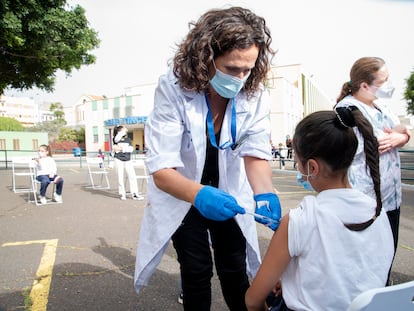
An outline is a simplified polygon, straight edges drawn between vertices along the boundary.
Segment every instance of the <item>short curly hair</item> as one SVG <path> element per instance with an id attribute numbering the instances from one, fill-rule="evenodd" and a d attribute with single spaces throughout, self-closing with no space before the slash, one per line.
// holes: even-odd
<path id="1" fill-rule="evenodd" d="M 201 92 L 207 90 L 209 83 L 209 76 L 208 65 L 216 58 L 236 49 L 245 49 L 255 45 L 258 47 L 259 51 L 256 63 L 244 87 L 244 91 L 251 96 L 258 88 L 260 83 L 264 81 L 270 68 L 272 59 L 275 53 L 270 46 L 272 41 L 270 31 L 266 25 L 264 18 L 258 16 L 249 10 L 241 7 L 231 7 L 226 9 L 215 9 L 208 11 L 200 17 L 197 22 L 190 22 L 190 31 L 182 43 L 178 45 L 178 50 L 173 59 L 173 71 L 178 80 L 181 87 L 187 90 Z"/>

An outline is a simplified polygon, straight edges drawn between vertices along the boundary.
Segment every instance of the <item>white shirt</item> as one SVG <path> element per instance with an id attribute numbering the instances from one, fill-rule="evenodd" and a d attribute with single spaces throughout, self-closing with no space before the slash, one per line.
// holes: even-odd
<path id="1" fill-rule="evenodd" d="M 56 175 L 57 171 L 57 168 L 55 160 L 51 157 L 50 156 L 46 156 L 46 157 L 39 158 L 39 162 L 38 162 L 36 175 L 38 176 L 45 175 Z"/>
<path id="2" fill-rule="evenodd" d="M 166 75 L 161 77 L 155 93 L 154 108 L 147 120 L 145 130 L 145 139 L 148 149 L 146 162 L 150 173 L 166 168 L 176 168 L 181 174 L 194 181 L 200 182 L 204 165 L 206 153 L 206 118 L 208 110 L 204 94 L 184 91 L 179 87 L 177 80 L 171 71 Z M 235 99 L 237 133 L 235 137 L 237 141 L 246 135 L 249 137 L 236 149 L 219 150 L 219 188 L 227 192 L 235 197 L 239 205 L 250 211 L 254 211 L 253 193 L 246 176 L 243 160 L 242 156 L 251 156 L 268 160 L 272 160 L 270 140 L 270 123 L 268 115 L 270 108 L 270 99 L 267 92 L 262 89 L 257 96 L 249 100 L 242 94 L 237 95 Z M 191 207 L 190 203 L 178 199 L 162 191 L 156 187 L 151 177 L 148 184 L 147 203 L 144 211 L 137 251 L 135 275 L 135 286 L 137 293 L 146 284 L 160 262 L 163 254 L 167 247 L 171 237 Z M 236 220 L 241 228 L 247 241 L 247 268 L 250 276 L 255 275 L 260 264 L 260 255 L 255 222 L 252 215 L 236 215 Z M 231 105 L 228 105 L 223 121 L 220 138 L 220 144 L 231 140 Z"/>
<path id="3" fill-rule="evenodd" d="M 305 196 L 298 208 L 290 210 L 289 214 L 288 237 L 288 243 L 289 253 L 292 258 L 282 277 L 283 296 L 288 307 L 294 310 L 346 310 L 350 303 L 357 295 L 366 290 L 385 286 L 389 269 L 393 259 L 393 238 L 389 222 L 384 210 L 367 229 L 360 231 L 352 231 L 345 227 L 343 223 L 361 223 L 367 221 L 373 217 L 375 213 L 376 202 L 366 195 L 356 189 L 335 189 L 323 191 L 316 196 Z"/>
<path id="4" fill-rule="evenodd" d="M 400 158 L 397 147 L 380 155 L 380 164 L 381 192 L 384 211 L 394 210 L 400 207 L 402 199 L 401 178 L 401 167 Z M 342 107 L 352 105 L 356 106 L 368 120 L 371 124 L 373 128 L 375 137 L 380 138 L 384 133 L 384 128 L 389 128 L 391 129 L 400 123 L 398 119 L 384 103 L 376 102 L 377 109 L 367 105 L 359 101 L 352 96 L 348 96 L 338 103 L 337 107 Z M 364 150 L 363 139 L 356 126 L 354 130 L 358 138 L 358 148 L 351 166 L 348 172 L 350 182 L 353 187 L 367 194 L 375 199 L 375 194 L 372 179 L 366 168 L 366 160 Z"/>

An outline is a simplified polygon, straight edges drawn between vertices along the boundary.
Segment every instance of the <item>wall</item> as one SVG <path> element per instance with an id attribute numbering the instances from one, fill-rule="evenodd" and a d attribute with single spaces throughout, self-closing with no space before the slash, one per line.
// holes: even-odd
<path id="1" fill-rule="evenodd" d="M 30 151 L 36 152 L 38 148 L 41 144 L 48 144 L 48 133 L 36 132 L 22 132 L 12 131 L 14 132 L 6 131 L 0 131 L 0 150 L 7 150 L 8 156 L 12 156 L 27 155 L 29 150 Z M 19 147 L 18 150 L 14 150 L 14 140 L 18 140 Z M 0 152 L 0 159 L 4 161 L 5 154 L 4 152 Z M 5 147 L 3 144 L 4 141 Z"/>

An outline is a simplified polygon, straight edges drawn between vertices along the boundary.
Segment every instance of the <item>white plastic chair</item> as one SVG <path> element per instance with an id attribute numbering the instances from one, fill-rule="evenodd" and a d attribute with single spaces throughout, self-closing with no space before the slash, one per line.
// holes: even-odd
<path id="1" fill-rule="evenodd" d="M 39 182 L 36 178 L 36 172 L 37 168 L 36 163 L 31 157 L 12 157 L 12 189 L 14 193 L 28 193 L 27 201 L 30 203 L 35 203 L 37 206 L 42 205 L 39 200 L 37 195 Z M 53 186 L 51 192 L 52 193 L 47 200 L 47 204 L 55 204 L 59 202 L 53 202 L 52 197 L 55 191 L 55 185 L 52 181 Z M 24 181 L 24 185 L 22 185 L 23 179 Z M 30 197 L 33 196 L 33 199 Z"/>
<path id="2" fill-rule="evenodd" d="M 32 177 L 32 188 L 33 200 L 29 199 L 31 198 L 29 196 L 28 202 L 33 203 L 37 206 L 51 204 L 60 204 L 64 202 L 62 201 L 58 202 L 54 201 L 53 195 L 54 196 L 55 194 L 56 184 L 52 181 L 50 181 L 47 190 L 45 197 L 46 197 L 46 203 L 42 204 L 38 198 L 38 186 L 42 185 L 41 184 L 36 178 L 37 174 L 36 173 L 37 169 L 35 164 L 34 169 L 34 173 Z M 52 184 L 52 186 L 49 185 Z"/>
<path id="3" fill-rule="evenodd" d="M 346 311 L 388 311 L 392 310 L 405 311 L 414 311 L 414 281 L 408 282 L 391 286 L 373 289 L 363 292 L 354 299 Z"/>
<path id="4" fill-rule="evenodd" d="M 148 170 L 144 159 L 133 159 L 135 160 L 131 160 L 135 169 L 136 173 L 137 182 L 139 183 L 140 195 L 142 192 L 142 191 L 144 184 L 147 185 L 149 177 Z"/>
<path id="5" fill-rule="evenodd" d="M 35 173 L 34 168 L 35 168 L 35 164 L 34 160 L 30 157 L 20 156 L 22 157 L 13 157 L 11 161 L 12 165 L 12 191 L 15 193 L 29 193 L 33 191 L 32 177 L 33 177 Z"/>
<path id="6" fill-rule="evenodd" d="M 108 175 L 108 170 L 107 172 L 102 158 L 98 157 L 87 157 L 86 160 L 92 189 L 96 190 L 97 189 L 110 189 L 110 185 Z M 96 184 L 95 180 L 94 175 L 99 176 L 100 176 L 100 182 Z"/>

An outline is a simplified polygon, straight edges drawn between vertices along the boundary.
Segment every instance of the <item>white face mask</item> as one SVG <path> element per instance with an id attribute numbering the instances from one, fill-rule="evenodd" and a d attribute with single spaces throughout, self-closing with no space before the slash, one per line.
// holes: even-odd
<path id="1" fill-rule="evenodd" d="M 380 98 L 387 99 L 392 98 L 393 92 L 394 94 L 395 88 L 389 82 L 385 82 L 381 87 L 374 86 L 376 89 L 376 91 L 374 95 L 378 98 Z"/>

